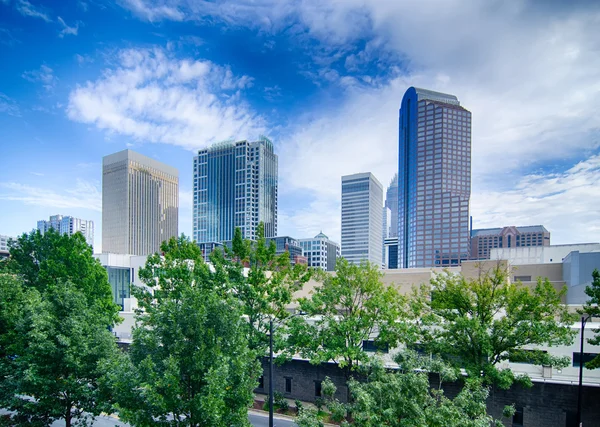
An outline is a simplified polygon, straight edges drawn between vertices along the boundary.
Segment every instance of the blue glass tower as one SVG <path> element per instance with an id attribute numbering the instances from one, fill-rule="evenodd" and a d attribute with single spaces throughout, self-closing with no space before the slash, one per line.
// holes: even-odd
<path id="1" fill-rule="evenodd" d="M 194 240 L 199 243 L 232 241 L 235 228 L 239 226 L 244 237 L 250 239 L 256 239 L 256 228 L 261 221 L 265 224 L 265 237 L 274 237 L 277 233 L 278 158 L 274 152 L 272 142 L 264 137 L 255 142 L 244 141 L 220 143 L 199 151 L 194 160 L 194 171 L 193 230 Z"/>
<path id="2" fill-rule="evenodd" d="M 469 207 L 471 184 L 471 113 L 461 106 L 459 100 L 455 96 L 412 87 L 406 91 L 402 100 L 399 117 L 398 224 L 398 264 L 399 268 L 447 266 L 458 265 L 469 258 Z"/>

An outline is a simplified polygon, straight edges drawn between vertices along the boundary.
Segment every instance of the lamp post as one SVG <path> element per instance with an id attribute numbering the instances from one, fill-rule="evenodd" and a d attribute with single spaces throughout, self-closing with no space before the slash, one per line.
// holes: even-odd
<path id="1" fill-rule="evenodd" d="M 274 427 L 273 420 L 273 403 L 274 405 L 273 398 L 273 321 L 274 320 L 270 319 L 270 347 L 269 370 L 269 427 Z"/>
<path id="2" fill-rule="evenodd" d="M 582 316 L 581 319 L 581 334 L 579 359 L 579 379 L 578 392 L 577 415 L 577 426 L 582 427 L 583 425 L 581 421 L 581 416 L 582 394 L 582 380 L 584 363 L 583 360 L 584 336 L 585 326 L 591 315 L 586 316 L 588 317 Z"/>

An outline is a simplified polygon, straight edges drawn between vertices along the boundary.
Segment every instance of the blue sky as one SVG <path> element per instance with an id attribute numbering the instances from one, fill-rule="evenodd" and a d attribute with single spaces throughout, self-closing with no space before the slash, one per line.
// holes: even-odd
<path id="1" fill-rule="evenodd" d="M 401 1 L 363 0 L 213 0 L 82 0 L 78 1 L 0 0 L 0 234 L 16 235 L 34 228 L 37 220 L 59 213 L 96 221 L 96 250 L 101 244 L 101 157 L 128 147 L 176 167 L 180 170 L 180 232 L 191 234 L 192 159 L 195 150 L 226 138 L 253 139 L 264 133 L 275 142 L 280 167 L 279 233 L 308 238 L 322 230 L 336 240 L 340 238 L 340 176 L 370 170 L 386 186 L 397 169 L 397 111 L 404 91 L 412 85 L 455 94 L 473 115 L 472 211 L 475 227 L 544 224 L 552 233 L 552 243 L 600 241 L 600 54 L 600 5 L 591 1 L 564 2 L 445 0 Z"/>

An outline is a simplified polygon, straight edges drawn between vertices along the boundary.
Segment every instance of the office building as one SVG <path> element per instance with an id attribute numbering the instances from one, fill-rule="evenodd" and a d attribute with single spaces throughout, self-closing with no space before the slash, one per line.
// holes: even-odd
<path id="1" fill-rule="evenodd" d="M 391 219 L 387 226 L 387 237 L 397 237 L 398 229 L 398 174 L 396 173 L 393 178 L 388 187 L 386 193 L 385 207 L 390 209 Z"/>
<path id="2" fill-rule="evenodd" d="M 471 231 L 471 259 L 490 259 L 490 250 L 498 248 L 527 247 L 544 246 L 550 246 L 550 232 L 542 225 L 520 227 L 510 226 L 500 228 L 478 229 Z"/>
<path id="3" fill-rule="evenodd" d="M 0 235 L 0 259 L 8 257 L 9 253 L 9 250 L 8 243 L 11 238 L 10 236 L 2 235 Z"/>
<path id="4" fill-rule="evenodd" d="M 530 246 L 494 248 L 490 249 L 490 260 L 506 260 L 513 265 L 518 266 L 533 264 L 551 264 L 562 263 L 565 257 L 570 253 L 575 251 L 584 253 L 593 252 L 600 252 L 600 243 L 582 243 L 578 244 L 570 244 L 543 246 Z"/>
<path id="5" fill-rule="evenodd" d="M 456 266 L 469 258 L 469 206 L 471 186 L 471 113 L 461 106 L 459 101 L 455 96 L 412 87 L 406 91 L 402 100 L 399 117 L 398 227 L 399 268 L 415 267 Z"/>
<path id="6" fill-rule="evenodd" d="M 342 177 L 341 205 L 341 255 L 351 263 L 359 263 L 364 260 L 368 261 L 381 267 L 383 259 L 382 255 L 383 201 L 383 188 L 380 182 L 370 172 L 351 175 Z"/>
<path id="7" fill-rule="evenodd" d="M 389 237 L 384 240 L 384 268 L 389 269 L 398 269 L 398 237 Z"/>
<path id="8" fill-rule="evenodd" d="M 43 234 L 51 228 L 62 234 L 72 235 L 77 232 L 80 232 L 84 237 L 88 245 L 93 246 L 94 240 L 94 226 L 93 221 L 76 218 L 70 216 L 56 215 L 50 216 L 48 221 L 44 220 L 37 221 L 37 229 Z"/>
<path id="9" fill-rule="evenodd" d="M 301 239 L 299 241 L 303 251 L 303 255 L 307 258 L 307 263 L 309 267 L 318 268 L 324 271 L 334 271 L 336 266 L 336 261 L 339 256 L 340 258 L 340 245 L 332 240 L 330 240 L 322 231 L 313 238 Z"/>
<path id="10" fill-rule="evenodd" d="M 307 258 L 303 254 L 303 250 L 299 240 L 293 238 L 288 236 L 276 236 L 278 237 L 266 238 L 267 244 L 274 242 L 276 247 L 276 255 L 280 255 L 286 252 L 290 253 L 289 254 L 291 265 L 300 264 L 307 265 Z"/>
<path id="11" fill-rule="evenodd" d="M 198 155 L 194 158 L 193 198 L 193 232 L 194 240 L 199 243 L 210 242 L 220 242 L 232 240 L 235 228 L 240 227 L 244 238 L 255 240 L 258 224 L 263 221 L 265 228 L 265 237 L 275 237 L 277 233 L 278 160 L 271 141 L 264 137 L 254 142 L 245 141 L 219 143 L 209 148 L 198 151 Z"/>
<path id="12" fill-rule="evenodd" d="M 179 181 L 177 169 L 133 151 L 125 150 L 103 158 L 102 203 L 102 253 L 141 255 L 148 255 L 159 251 L 162 242 L 178 235 L 178 212 L 179 198 L 178 187 Z"/>

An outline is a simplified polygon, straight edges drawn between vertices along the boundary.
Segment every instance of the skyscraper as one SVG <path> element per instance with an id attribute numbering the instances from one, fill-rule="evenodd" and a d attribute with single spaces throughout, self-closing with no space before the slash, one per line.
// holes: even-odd
<path id="1" fill-rule="evenodd" d="M 392 237 L 397 237 L 398 229 L 398 174 L 396 173 L 387 189 L 386 194 L 385 207 L 390 209 L 391 213 L 391 222 L 387 224 L 389 231 L 386 231 L 387 237 L 394 238 Z"/>
<path id="2" fill-rule="evenodd" d="M 102 206 L 102 253 L 112 253 L 138 255 L 147 255 L 159 251 L 162 242 L 178 235 L 178 173 L 177 169 L 133 151 L 126 150 L 103 157 Z"/>
<path id="3" fill-rule="evenodd" d="M 263 137 L 257 141 L 222 142 L 206 149 L 200 150 L 194 160 L 194 168 L 193 189 L 194 193 L 193 214 L 193 232 L 194 240 L 199 243 L 232 241 L 235 228 L 240 227 L 244 238 L 255 239 L 258 224 L 263 221 L 265 228 L 265 237 L 275 237 L 277 233 L 278 161 L 278 156 L 274 153 L 273 144 L 269 139 Z"/>
<path id="4" fill-rule="evenodd" d="M 360 263 L 363 259 L 382 267 L 383 188 L 380 182 L 370 172 L 351 175 L 342 177 L 341 218 L 341 255 L 351 263 Z"/>
<path id="5" fill-rule="evenodd" d="M 72 235 L 77 232 L 82 233 L 88 245 L 93 246 L 94 240 L 94 225 L 93 221 L 76 218 L 70 216 L 54 215 L 49 217 L 49 221 L 41 220 L 37 222 L 37 228 L 42 234 L 46 232 L 51 228 L 62 234 Z"/>
<path id="6" fill-rule="evenodd" d="M 471 113 L 461 106 L 459 100 L 455 96 L 412 87 L 405 92 L 401 105 L 399 123 L 398 226 L 398 245 L 399 267 L 424 267 L 457 265 L 469 258 L 469 207 L 471 184 Z"/>

